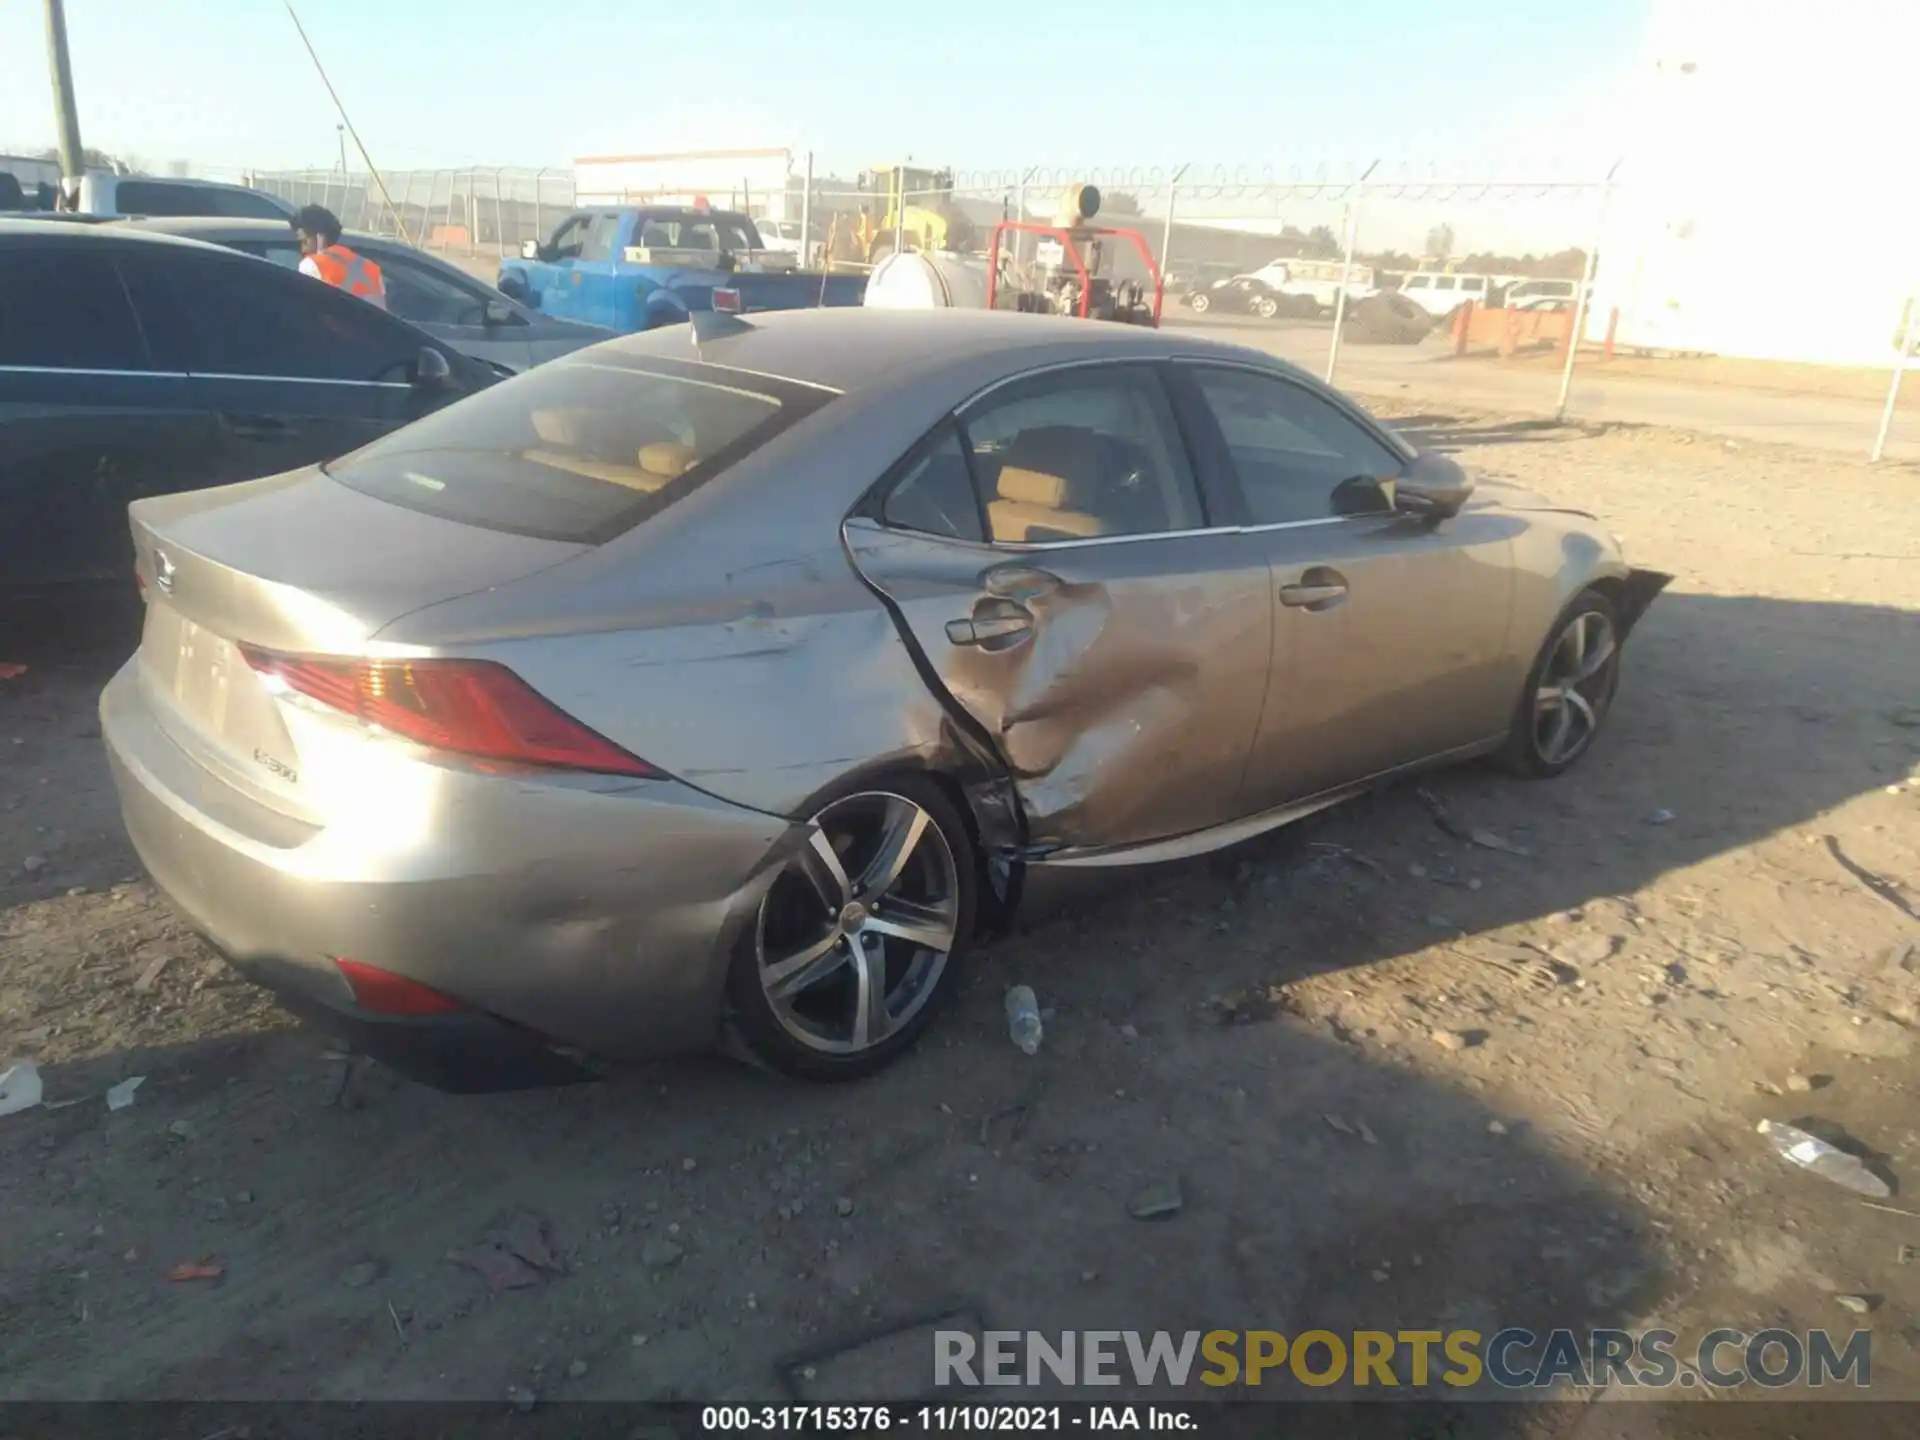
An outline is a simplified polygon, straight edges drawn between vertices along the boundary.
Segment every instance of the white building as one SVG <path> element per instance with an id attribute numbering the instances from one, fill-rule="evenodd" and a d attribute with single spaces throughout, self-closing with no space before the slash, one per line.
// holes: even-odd
<path id="1" fill-rule="evenodd" d="M 1621 115 L 1629 138 L 1599 255 L 1589 337 L 1599 339 L 1613 322 L 1620 346 L 1848 364 L 1890 365 L 1905 304 L 1920 282 L 1920 0 L 1658 0 L 1640 79 L 1623 101 Z"/>
<path id="2" fill-rule="evenodd" d="M 577 205 L 645 204 L 687 205 L 703 199 L 716 208 L 745 210 L 784 219 L 788 195 L 798 178 L 793 152 L 784 147 L 585 157 L 574 160 Z"/>

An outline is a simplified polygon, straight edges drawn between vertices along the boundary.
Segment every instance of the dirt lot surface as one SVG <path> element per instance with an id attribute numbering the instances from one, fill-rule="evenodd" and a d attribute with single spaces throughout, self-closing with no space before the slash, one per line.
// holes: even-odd
<path id="1" fill-rule="evenodd" d="M 837 1347 L 954 1308 L 1019 1329 L 1671 1327 L 1686 1347 L 1711 1327 L 1873 1330 L 1873 1391 L 1920 1397 L 1920 1201 L 1895 1191 L 1891 1213 L 1783 1162 L 1754 1130 L 1763 1116 L 1836 1132 L 1906 1185 L 1920 1183 L 1915 1050 L 1920 948 L 1920 474 L 1652 432 L 1574 430 L 1432 413 L 1402 418 L 1428 442 L 1607 516 L 1636 560 L 1678 575 L 1632 640 L 1610 733 L 1571 776 L 1532 786 L 1468 769 L 1383 795 L 1209 860 L 1137 875 L 976 955 L 969 983 L 924 1047 L 874 1082 L 806 1089 L 712 1058 L 559 1092 L 451 1099 L 346 1059 L 223 972 L 143 879 L 118 827 L 92 703 L 131 641 L 122 620 L 15 641 L 3 657 L 32 666 L 0 687 L 0 1062 L 36 1057 L 52 1105 L 0 1118 L 0 1397 L 497 1398 L 779 1397 L 785 1361 L 812 1355 L 813 1384 L 834 1385 Z M 546 1225 L 557 1267 L 498 1294 L 448 1257 L 530 1217 Z M 1007 1042 L 1000 997 L 1016 981 L 1035 985 L 1047 1010 L 1045 1046 L 1031 1059 Z M 1151 1224 L 1128 1215 L 1140 1188 L 1177 1176 L 1183 1208 Z M 144 1075 L 131 1107 L 110 1113 L 103 1092 Z M 219 1277 L 170 1282 L 172 1267 L 206 1259 Z"/>

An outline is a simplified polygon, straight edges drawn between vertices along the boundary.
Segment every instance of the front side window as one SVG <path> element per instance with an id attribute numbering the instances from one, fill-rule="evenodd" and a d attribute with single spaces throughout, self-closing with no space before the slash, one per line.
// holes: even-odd
<path id="1" fill-rule="evenodd" d="M 1282 524 L 1381 511 L 1389 504 L 1381 482 L 1399 475 L 1403 459 L 1326 400 L 1291 382 L 1248 371 L 1197 367 L 1192 372 L 1204 400 L 1217 421 L 1254 524 Z"/>
<path id="2" fill-rule="evenodd" d="M 587 235 L 588 216 L 576 215 L 562 222 L 555 231 L 549 246 L 551 260 L 579 259 Z"/>
<path id="3" fill-rule="evenodd" d="M 1470 277 L 1462 280 L 1461 287 L 1464 291 L 1477 292 L 1483 292 L 1485 288 L 1484 277 Z"/>
<path id="4" fill-rule="evenodd" d="M 132 308 L 104 245 L 0 249 L 0 365 L 58 369 L 143 371 L 153 369 Z"/>
<path id="5" fill-rule="evenodd" d="M 1050 542 L 1194 530 L 1205 523 L 1195 483 L 1169 402 L 1157 374 L 1143 366 L 1106 366 L 1039 377 L 993 393 L 964 417 L 964 433 L 972 453 L 974 474 L 984 493 L 991 541 L 1002 543 Z"/>
<path id="6" fill-rule="evenodd" d="M 470 326 L 485 324 L 487 301 L 483 294 L 403 255 L 384 254 L 373 258 L 381 267 L 390 313 L 415 324 Z"/>
<path id="7" fill-rule="evenodd" d="M 1435 289 L 1441 291 L 1451 291 L 1456 289 L 1458 283 L 1456 277 L 1450 276 L 1435 277 L 1433 284 Z"/>
<path id="8" fill-rule="evenodd" d="M 613 246 L 619 223 L 618 217 L 608 214 L 596 214 L 587 224 L 578 257 L 582 262 L 591 263 L 603 262 L 611 259 Z"/>
<path id="9" fill-rule="evenodd" d="M 161 367 L 207 375 L 406 384 L 419 352 L 419 336 L 366 303 L 305 276 L 285 274 L 243 258 L 156 246 L 122 258 L 121 270 Z"/>
<path id="10" fill-rule="evenodd" d="M 663 510 L 830 399 L 830 393 L 698 364 L 655 361 L 644 368 L 598 360 L 568 360 L 543 366 L 444 408 L 326 467 L 333 479 L 382 500 L 466 524 L 575 543 L 599 543 Z"/>

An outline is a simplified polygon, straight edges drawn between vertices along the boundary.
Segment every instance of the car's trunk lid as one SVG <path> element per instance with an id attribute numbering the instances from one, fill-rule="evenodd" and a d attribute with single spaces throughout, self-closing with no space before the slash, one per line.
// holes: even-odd
<path id="1" fill-rule="evenodd" d="M 130 509 L 138 573 L 148 604 L 138 662 L 141 681 L 165 730 L 193 757 L 286 814 L 317 818 L 308 796 L 315 778 L 300 749 L 300 725 L 270 683 L 248 664 L 241 645 L 297 654 L 362 655 L 381 628 L 413 610 L 517 579 L 581 554 L 587 545 L 504 533 L 412 511 L 356 492 L 312 469 L 226 487 L 138 501 Z"/>

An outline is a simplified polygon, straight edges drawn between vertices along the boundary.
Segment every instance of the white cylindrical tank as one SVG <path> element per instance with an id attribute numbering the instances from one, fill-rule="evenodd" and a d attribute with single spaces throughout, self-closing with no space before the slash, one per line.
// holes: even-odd
<path id="1" fill-rule="evenodd" d="M 903 252 L 885 257 L 872 271 L 864 298 L 866 307 L 915 309 L 942 308 L 986 309 L 989 269 L 984 261 L 948 252 Z"/>

